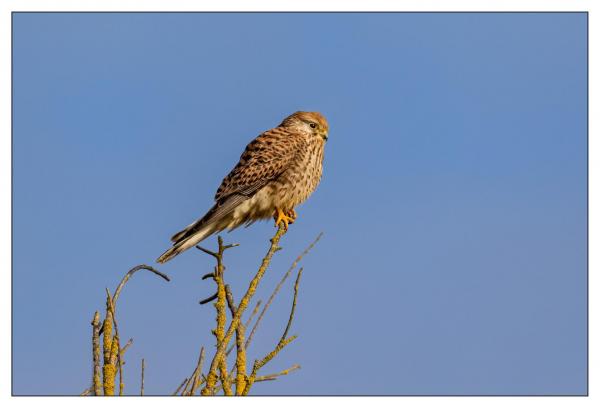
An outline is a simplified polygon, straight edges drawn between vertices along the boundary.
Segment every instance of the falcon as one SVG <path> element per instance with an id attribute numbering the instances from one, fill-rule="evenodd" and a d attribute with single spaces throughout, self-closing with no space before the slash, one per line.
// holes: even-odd
<path id="1" fill-rule="evenodd" d="M 286 228 L 297 219 L 295 207 L 306 200 L 315 190 L 321 179 L 324 145 L 328 138 L 328 124 L 324 116 L 317 112 L 308 112 L 298 111 L 285 118 L 279 126 L 264 132 L 247 145 L 236 166 L 223 180 L 215 195 L 215 204 L 205 215 L 181 231 L 172 236 L 173 246 L 157 259 L 157 263 L 164 263 L 213 234 L 226 229 L 232 230 L 244 224 L 249 225 L 256 221 L 274 217 L 276 227 L 281 223 Z"/>

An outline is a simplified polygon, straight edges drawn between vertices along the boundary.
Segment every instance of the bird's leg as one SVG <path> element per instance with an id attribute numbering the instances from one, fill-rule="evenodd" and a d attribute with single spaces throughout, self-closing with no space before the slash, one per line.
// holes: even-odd
<path id="1" fill-rule="evenodd" d="M 276 209 L 276 213 L 274 216 L 275 221 L 275 225 L 277 226 L 283 221 L 286 229 L 288 228 L 288 224 L 293 223 L 294 220 L 285 213 L 281 208 L 277 207 Z"/>

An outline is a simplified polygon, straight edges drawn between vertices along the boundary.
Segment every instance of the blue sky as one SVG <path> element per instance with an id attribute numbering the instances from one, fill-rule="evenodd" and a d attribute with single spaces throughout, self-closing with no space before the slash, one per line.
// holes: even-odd
<path id="1" fill-rule="evenodd" d="M 298 209 L 299 218 L 287 235 L 256 297 L 265 299 L 294 258 L 322 230 L 322 240 L 302 264 L 304 271 L 292 333 L 300 337 L 262 370 L 265 375 L 299 363 L 303 368 L 274 382 L 255 384 L 255 394 L 584 394 L 587 390 L 587 190 L 587 16 L 583 14 L 14 14 L 13 19 L 13 388 L 14 394 L 77 394 L 90 384 L 90 321 L 95 310 L 103 307 L 105 286 L 113 289 L 130 266 L 151 262 L 169 246 L 169 237 L 209 209 L 216 189 L 250 140 L 296 110 L 320 110 L 331 125 L 322 181 L 314 195 Z M 130 281 L 118 303 L 121 335 L 135 340 L 125 359 L 126 393 L 138 393 L 141 357 L 146 359 L 146 393 L 169 394 L 193 369 L 200 346 L 212 347 L 213 307 L 198 305 L 198 300 L 212 294 L 214 285 L 199 278 L 213 267 L 210 258 L 190 250 L 159 269 L 172 277 L 170 284 L 140 272 Z M 266 250 L 274 225 L 269 221 L 225 235 L 226 241 L 242 244 L 227 254 L 227 277 L 238 298 Z M 249 351 L 251 359 L 263 356 L 274 346 L 287 322 L 293 278 L 273 305 Z"/>

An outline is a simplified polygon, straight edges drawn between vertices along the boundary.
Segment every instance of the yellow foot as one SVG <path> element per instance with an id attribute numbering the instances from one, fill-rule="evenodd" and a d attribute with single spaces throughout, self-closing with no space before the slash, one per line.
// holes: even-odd
<path id="1" fill-rule="evenodd" d="M 292 220 L 289 223 L 291 224 L 296 220 L 297 216 L 296 210 L 292 209 L 288 211 L 287 210 L 286 215 Z"/>
<path id="2" fill-rule="evenodd" d="M 286 230 L 288 228 L 288 224 L 294 223 L 294 219 L 289 216 L 289 211 L 287 215 L 280 208 L 276 208 L 276 214 L 274 215 L 275 223 L 276 226 L 279 226 L 280 222 L 283 222 L 285 225 Z"/>

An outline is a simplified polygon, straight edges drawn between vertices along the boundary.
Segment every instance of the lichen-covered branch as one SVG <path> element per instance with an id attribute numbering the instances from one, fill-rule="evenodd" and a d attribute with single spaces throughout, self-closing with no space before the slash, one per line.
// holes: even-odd
<path id="1" fill-rule="evenodd" d="M 224 357 L 227 345 L 240 322 L 241 317 L 251 299 L 254 294 L 259 283 L 266 271 L 271 261 L 273 254 L 280 249 L 278 243 L 287 230 L 281 222 L 277 231 L 271 240 L 271 244 L 256 274 L 250 283 L 248 289 L 238 305 L 236 312 L 231 322 L 222 342 L 218 347 L 212 362 L 207 376 L 206 383 L 202 391 L 202 395 L 212 395 L 217 379 L 216 371 L 220 361 Z"/>
<path id="2" fill-rule="evenodd" d="M 114 395 L 114 386 L 115 366 L 111 359 L 113 348 L 113 343 L 115 343 L 112 335 L 113 327 L 113 320 L 110 294 L 106 301 L 106 313 L 103 326 L 103 352 L 104 356 L 103 375 L 103 383 L 104 395 Z"/>
<path id="3" fill-rule="evenodd" d="M 216 327 L 213 331 L 217 342 L 217 349 L 223 343 L 225 332 L 225 327 L 227 318 L 226 307 L 226 297 L 227 297 L 223 275 L 225 268 L 223 264 L 223 252 L 227 249 L 237 246 L 238 244 L 224 245 L 222 237 L 218 235 L 218 251 L 214 252 L 198 246 L 197 248 L 210 255 L 216 259 L 217 263 L 212 277 L 217 287 L 216 300 L 214 304 L 216 312 Z M 227 362 L 226 357 L 224 354 L 217 363 L 221 382 L 226 395 L 232 395 L 232 391 L 227 380 L 229 376 L 227 368 Z"/>
<path id="4" fill-rule="evenodd" d="M 107 299 L 106 302 L 106 313 L 104 321 L 101 328 L 98 333 L 103 332 L 103 367 L 102 367 L 104 395 L 114 395 L 115 378 L 118 361 L 119 377 L 119 395 L 123 395 L 124 389 L 123 375 L 122 372 L 123 366 L 122 355 L 131 344 L 132 339 L 121 349 L 118 329 L 118 325 L 116 319 L 116 302 L 124 286 L 134 273 L 140 270 L 147 270 L 159 276 L 167 281 L 171 281 L 169 277 L 161 272 L 149 266 L 143 264 L 130 269 L 122 279 L 112 296 L 106 288 Z M 113 334 L 113 328 L 115 333 Z"/>
<path id="5" fill-rule="evenodd" d="M 100 342 L 99 338 L 100 324 L 100 315 L 98 311 L 96 311 L 93 318 L 92 323 L 92 334 L 93 368 L 93 382 L 92 380 L 94 395 L 98 396 L 102 394 L 101 378 L 100 357 Z"/>
<path id="6" fill-rule="evenodd" d="M 280 372 L 263 376 L 257 376 L 254 381 L 255 382 L 270 381 L 274 380 L 278 377 L 286 375 L 296 370 L 301 368 L 301 366 L 297 364 L 296 364 L 291 367 L 285 370 L 280 371 Z"/>
<path id="7" fill-rule="evenodd" d="M 236 395 L 241 396 L 246 385 L 246 351 L 244 342 L 245 334 L 245 326 L 240 322 L 236 329 L 236 361 L 235 365 L 236 377 Z M 234 301 L 232 293 L 228 285 L 225 286 L 228 304 L 232 317 L 235 315 L 237 308 Z M 229 382 L 229 378 L 227 378 L 227 382 Z"/>

